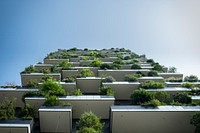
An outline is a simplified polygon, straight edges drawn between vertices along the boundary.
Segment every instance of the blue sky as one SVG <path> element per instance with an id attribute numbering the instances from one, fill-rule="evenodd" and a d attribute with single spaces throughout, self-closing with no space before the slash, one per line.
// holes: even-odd
<path id="1" fill-rule="evenodd" d="M 34 0 L 30 1 L 24 0 L 0 0 L 0 57 L 1 66 L 0 73 L 0 86 L 12 81 L 20 86 L 20 72 L 27 66 L 41 62 L 48 53 L 60 49 L 68 49 L 73 47 L 94 49 L 111 48 L 124 48 L 129 49 L 139 54 L 146 54 L 148 58 L 152 58 L 157 61 L 166 66 L 173 66 L 177 67 L 179 72 L 185 75 L 194 74 L 200 77 L 200 60 L 199 62 L 200 55 L 199 51 L 200 47 L 200 2 L 199 0 L 128 0 L 55 0 Z"/>

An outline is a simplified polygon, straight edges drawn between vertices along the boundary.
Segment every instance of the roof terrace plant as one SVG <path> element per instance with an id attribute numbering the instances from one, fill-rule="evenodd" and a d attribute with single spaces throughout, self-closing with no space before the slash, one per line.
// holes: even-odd
<path id="1" fill-rule="evenodd" d="M 94 74 L 90 69 L 86 68 L 85 68 L 81 70 L 80 73 L 80 77 L 93 77 L 94 75 Z"/>
<path id="2" fill-rule="evenodd" d="M 110 86 L 103 86 L 99 88 L 100 95 L 104 95 L 113 96 L 114 94 L 114 92 Z"/>
<path id="3" fill-rule="evenodd" d="M 141 69 L 141 66 L 138 64 L 134 63 L 131 67 L 131 69 Z"/>
<path id="4" fill-rule="evenodd" d="M 186 76 L 184 79 L 185 82 L 198 82 L 198 80 L 199 80 L 197 76 L 193 75 L 189 75 L 191 76 Z"/>
<path id="5" fill-rule="evenodd" d="M 31 66 L 25 68 L 25 70 L 20 73 L 24 73 L 27 74 L 34 73 L 38 72 L 38 71 L 33 65 L 29 65 Z"/>
<path id="6" fill-rule="evenodd" d="M 94 59 L 91 63 L 90 61 L 90 66 L 95 67 L 100 67 L 102 65 L 102 61 L 98 58 L 94 58 Z"/>
<path id="7" fill-rule="evenodd" d="M 164 88 L 165 87 L 164 82 L 157 82 L 150 80 L 151 81 L 147 81 L 141 84 L 140 87 L 144 89 L 153 89 Z"/>
<path id="8" fill-rule="evenodd" d="M 133 91 L 133 93 L 131 95 L 131 100 L 133 105 L 142 105 L 140 104 L 148 102 L 154 99 L 153 94 L 147 91 L 143 90 L 137 90 Z"/>
<path id="9" fill-rule="evenodd" d="M 137 82 L 138 78 L 142 77 L 142 75 L 140 74 L 127 74 L 126 76 L 125 74 L 124 80 L 130 82 Z"/>

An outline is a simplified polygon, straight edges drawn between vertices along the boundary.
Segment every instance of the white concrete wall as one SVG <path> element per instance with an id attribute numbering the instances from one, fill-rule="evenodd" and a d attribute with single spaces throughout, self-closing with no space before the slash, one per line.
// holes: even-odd
<path id="1" fill-rule="evenodd" d="M 68 61 L 70 60 L 68 59 L 44 59 L 44 64 L 57 64 L 67 60 Z"/>
<path id="2" fill-rule="evenodd" d="M 91 94 L 97 93 L 95 94 L 99 93 L 99 89 L 101 85 L 101 82 L 102 78 L 98 77 L 88 77 L 84 78 L 77 78 L 76 80 L 77 88 L 79 89 L 84 93 L 93 93 Z"/>
<path id="3" fill-rule="evenodd" d="M 77 70 L 62 70 L 62 75 L 61 73 L 62 79 L 63 79 L 67 77 L 74 76 L 76 77 L 79 73 L 79 71 Z"/>
<path id="4" fill-rule="evenodd" d="M 53 107 L 48 107 L 48 109 L 40 108 L 39 111 L 40 130 L 40 132 L 57 133 L 71 133 L 72 131 L 72 110 L 71 108 L 66 110 L 65 111 L 65 107 L 61 107 L 56 108 L 55 106 Z"/>
<path id="5" fill-rule="evenodd" d="M 122 110 L 122 106 L 121 109 L 113 111 L 111 107 L 111 120 L 110 118 L 111 126 L 111 132 L 114 133 L 165 133 L 194 133 L 195 128 L 194 126 L 190 124 L 190 119 L 192 118 L 192 114 L 196 111 L 199 111 L 199 109 L 188 110 L 188 111 L 181 107 L 177 107 L 175 108 L 180 108 L 180 110 L 176 109 L 171 111 L 167 110 L 160 111 L 159 109 L 144 109 L 146 108 L 140 109 L 131 109 L 127 110 L 127 109 Z"/>
<path id="6" fill-rule="evenodd" d="M 130 97 L 134 90 L 140 89 L 139 88 L 140 83 L 138 82 L 113 82 L 111 83 L 102 83 L 103 86 L 110 86 L 114 92 L 114 96 L 116 100 L 130 100 Z"/>
<path id="7" fill-rule="evenodd" d="M 0 102 L 1 102 L 6 98 L 8 98 L 10 100 L 14 98 L 16 98 L 16 102 L 15 106 L 18 107 L 24 107 L 24 102 L 22 101 L 22 97 L 25 92 L 32 91 L 38 91 L 38 89 L 24 89 L 8 88 L 0 88 Z"/>
<path id="8" fill-rule="evenodd" d="M 171 78 L 172 77 L 180 79 L 183 79 L 183 74 L 179 73 L 158 73 L 160 74 L 157 74 L 165 79 Z"/>

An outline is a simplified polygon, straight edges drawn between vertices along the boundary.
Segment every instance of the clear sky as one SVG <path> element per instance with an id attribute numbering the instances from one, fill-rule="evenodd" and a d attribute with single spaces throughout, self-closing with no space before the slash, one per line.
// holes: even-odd
<path id="1" fill-rule="evenodd" d="M 179 72 L 188 75 L 193 74 L 200 77 L 200 18 L 200 0 L 0 0 L 0 61 L 1 65 L 0 74 L 0 85 L 4 85 L 8 82 L 13 82 L 19 85 L 21 84 L 19 73 L 26 67 L 32 64 L 43 61 L 43 58 L 50 52 L 60 49 L 68 49 L 73 47 L 94 49 L 111 48 L 121 48 L 123 47 L 139 54 L 146 54 L 147 58 L 151 58 L 166 66 L 176 66 Z"/>

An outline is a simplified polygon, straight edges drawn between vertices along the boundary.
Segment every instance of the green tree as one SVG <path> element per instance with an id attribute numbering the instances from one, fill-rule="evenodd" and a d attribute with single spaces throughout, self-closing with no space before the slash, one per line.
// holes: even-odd
<path id="1" fill-rule="evenodd" d="M 114 94 L 114 92 L 110 86 L 103 86 L 99 88 L 100 95 L 104 95 L 113 96 Z"/>
<path id="2" fill-rule="evenodd" d="M 189 75 L 191 76 L 186 76 L 184 79 L 185 82 L 198 82 L 198 77 L 194 75 Z"/>
<path id="3" fill-rule="evenodd" d="M 100 67 L 102 65 L 102 61 L 98 58 L 95 58 L 90 64 L 90 66 L 95 67 Z"/>
<path id="4" fill-rule="evenodd" d="M 176 102 L 184 104 L 191 104 L 192 103 L 192 99 L 191 98 L 188 94 L 189 93 L 184 92 L 180 93 L 182 92 L 178 93 L 177 93 L 173 96 L 173 100 Z"/>
<path id="5" fill-rule="evenodd" d="M 154 94 L 155 99 L 157 99 L 161 102 L 163 103 L 170 104 L 171 103 L 171 99 L 170 95 L 166 92 L 158 91 L 157 90 Z"/>
<path id="6" fill-rule="evenodd" d="M 80 96 L 83 95 L 80 89 L 77 89 L 73 91 L 70 95 Z"/>
<path id="7" fill-rule="evenodd" d="M 93 77 L 94 75 L 94 74 L 90 69 L 84 68 L 86 69 L 81 70 L 80 75 L 82 77 Z"/>
<path id="8" fill-rule="evenodd" d="M 134 63 L 131 67 L 131 69 L 141 69 L 141 66 L 140 65 L 135 63 L 135 65 Z"/>
<path id="9" fill-rule="evenodd" d="M 164 88 L 165 84 L 164 86 L 164 82 L 156 82 L 151 80 L 146 82 L 145 82 L 140 85 L 141 88 L 146 89 L 153 89 Z"/>
<path id="10" fill-rule="evenodd" d="M 91 128 L 95 129 L 98 133 L 101 133 L 102 131 L 103 126 L 104 124 L 100 122 L 100 118 L 99 118 L 94 114 L 91 112 L 86 112 L 80 116 L 80 119 L 77 124 L 80 130 L 87 127 L 87 128 Z"/>
<path id="11" fill-rule="evenodd" d="M 194 125 L 195 127 L 196 125 L 195 133 L 200 133 L 200 112 L 195 112 L 197 113 L 194 113 L 190 121 L 190 124 Z"/>
<path id="12" fill-rule="evenodd" d="M 0 104 L 0 119 L 10 119 L 15 118 L 15 108 L 16 98 L 14 98 L 10 100 L 7 98 L 5 98 Z"/>
<path id="13" fill-rule="evenodd" d="M 137 90 L 133 91 L 133 93 L 131 95 L 132 104 L 137 105 L 139 105 L 143 103 L 148 102 L 154 99 L 153 94 L 144 90 Z"/>

